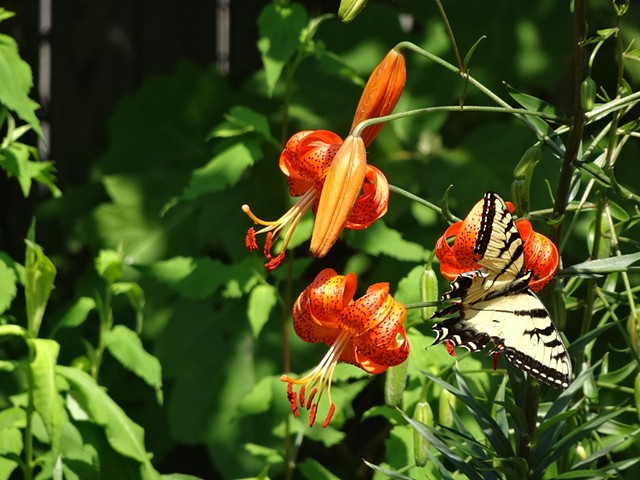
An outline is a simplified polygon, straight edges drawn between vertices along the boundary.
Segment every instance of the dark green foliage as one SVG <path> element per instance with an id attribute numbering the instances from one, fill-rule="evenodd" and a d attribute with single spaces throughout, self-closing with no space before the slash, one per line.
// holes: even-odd
<path id="1" fill-rule="evenodd" d="M 38 161 L 37 149 L 22 137 L 29 131 L 40 132 L 29 66 L 21 59 L 15 40 L 0 33 L 0 168 L 25 198 L 33 194 L 34 182 L 44 185 L 52 198 L 36 200 L 35 227 L 25 234 L 25 256 L 18 259 L 0 251 L 0 478 L 139 479 L 243 478 L 377 478 L 510 479 L 633 478 L 639 473 L 640 317 L 638 310 L 639 213 L 638 146 L 638 9 L 623 2 L 589 2 L 589 33 L 579 46 L 585 49 L 586 72 L 574 72 L 576 49 L 570 4 L 553 0 L 530 2 L 450 2 L 444 5 L 467 77 L 458 72 L 458 61 L 435 1 L 371 1 L 348 25 L 294 2 L 273 0 L 256 20 L 262 68 L 234 85 L 216 71 L 184 62 L 173 73 L 150 80 L 115 107 L 108 128 L 108 149 L 91 163 L 91 177 L 61 193 L 55 185 L 53 163 Z M 564 393 L 541 386 L 501 359 L 496 370 L 483 354 L 449 356 L 443 346 L 433 346 L 429 318 L 447 284 L 439 275 L 432 248 L 454 216 L 461 218 L 488 189 L 517 202 L 517 215 L 527 214 L 535 229 L 553 238 L 563 258 L 556 280 L 540 294 L 567 339 L 576 377 Z M 298 130 L 327 129 L 346 137 L 364 82 L 386 52 L 401 41 L 415 45 L 406 50 L 407 84 L 395 112 L 442 106 L 453 108 L 389 121 L 367 151 L 367 161 L 381 170 L 394 187 L 386 216 L 363 231 L 345 231 L 325 259 L 312 259 L 307 250 L 314 217 L 308 212 L 296 229 L 283 265 L 268 274 L 261 251 L 247 252 L 244 237 L 252 222 L 240 209 L 246 203 L 259 218 L 277 220 L 292 204 L 277 160 L 287 138 Z M 371 283 L 388 282 L 395 299 L 409 306 L 406 323 L 412 350 L 407 362 L 378 377 L 341 363 L 335 371 L 331 393 L 337 409 L 328 428 L 308 427 L 308 417 L 293 418 L 281 374 L 300 375 L 318 363 L 328 348 L 298 340 L 290 322 L 293 301 L 323 267 L 358 274 L 359 296 Z M 0 21 L 10 21 L 10 13 L 0 8 Z M 570 142 L 577 127 L 582 131 L 575 146 Z"/>

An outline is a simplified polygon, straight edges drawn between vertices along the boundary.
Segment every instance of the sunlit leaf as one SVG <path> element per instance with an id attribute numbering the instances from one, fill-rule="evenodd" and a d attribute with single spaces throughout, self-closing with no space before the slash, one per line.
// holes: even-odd
<path id="1" fill-rule="evenodd" d="M 237 183 L 246 169 L 253 165 L 255 161 L 259 160 L 263 155 L 255 139 L 247 139 L 243 141 L 230 144 L 225 149 L 220 151 L 204 166 L 193 171 L 190 181 L 180 199 L 185 200 L 192 200 L 208 193 L 214 193 L 227 188 Z"/>
<path id="2" fill-rule="evenodd" d="M 7 310 L 15 297 L 17 292 L 17 277 L 14 269 L 11 268 L 0 258 L 0 314 Z"/>
<path id="3" fill-rule="evenodd" d="M 33 86 L 33 81 L 31 69 L 27 63 L 22 60 L 18 51 L 18 46 L 14 39 L 4 34 L 0 34 L 0 102 L 16 113 L 20 118 L 26 122 L 39 134 L 41 134 L 40 125 L 35 112 L 39 105 L 29 97 L 29 93 Z M 3 18 L 8 18 L 5 14 Z"/>
<path id="4" fill-rule="evenodd" d="M 225 264 L 218 260 L 207 258 L 176 257 L 158 262 L 143 269 L 154 277 L 185 298 L 198 299 L 206 298 L 225 286 L 229 296 L 239 296 L 248 291 L 256 282 L 255 274 L 256 268 L 260 268 L 260 264 L 253 256 L 247 256 L 242 261 L 232 264 Z"/>
<path id="5" fill-rule="evenodd" d="M 59 452 L 63 425 L 66 420 L 66 414 L 64 410 L 62 399 L 58 391 L 55 372 L 60 346 L 56 341 L 47 339 L 30 339 L 28 342 L 33 352 L 33 357 L 30 363 L 30 367 L 33 378 L 33 399 L 34 405 L 45 425 L 51 444 L 51 451 L 54 456 Z"/>
<path id="6" fill-rule="evenodd" d="M 307 14 L 303 6 L 295 3 L 287 4 L 278 4 L 274 3 L 266 6 L 261 13 L 258 20 L 259 37 L 258 48 L 261 53 L 269 94 L 272 93 L 285 65 L 300 46 L 300 36 L 307 23 Z"/>
<path id="7" fill-rule="evenodd" d="M 140 474 L 142 479 L 157 479 L 159 475 L 152 466 L 144 444 L 144 430 L 130 419 L 126 414 L 95 381 L 92 377 L 85 372 L 74 368 L 58 365 L 55 370 L 68 381 L 71 387 L 70 392 L 89 414 L 91 421 L 103 427 L 108 441 L 112 448 L 122 455 L 133 459 L 140 463 Z"/>
<path id="8" fill-rule="evenodd" d="M 347 244 L 354 248 L 371 255 L 377 256 L 382 254 L 401 261 L 422 261 L 426 259 L 427 252 L 421 245 L 404 239 L 401 232 L 390 227 L 379 220 L 366 229 L 352 232 L 345 232 L 344 236 Z"/>
<path id="9" fill-rule="evenodd" d="M 281 383 L 279 376 L 266 376 L 256 383 L 250 393 L 249 393 L 242 398 L 238 406 L 238 411 L 240 415 L 252 415 L 265 412 L 268 410 L 271 404 L 273 393 L 272 393 L 274 381 L 275 382 Z"/>
<path id="10" fill-rule="evenodd" d="M 252 109 L 245 106 L 234 106 L 231 110 L 225 117 L 225 122 L 216 125 L 209 135 L 212 138 L 226 138 L 241 135 L 252 132 L 259 134 L 264 140 L 271 141 L 275 141 L 272 136 L 268 118 L 264 115 Z"/>
<path id="11" fill-rule="evenodd" d="M 110 284 L 118 280 L 122 276 L 123 266 L 123 261 L 122 254 L 113 250 L 108 250 L 104 249 L 99 252 L 97 257 L 95 260 L 95 267 L 100 277 Z"/>
<path id="12" fill-rule="evenodd" d="M 247 314 L 255 339 L 258 337 L 263 327 L 268 320 L 272 309 L 277 303 L 277 290 L 271 285 L 266 284 L 257 286 L 250 292 Z"/>

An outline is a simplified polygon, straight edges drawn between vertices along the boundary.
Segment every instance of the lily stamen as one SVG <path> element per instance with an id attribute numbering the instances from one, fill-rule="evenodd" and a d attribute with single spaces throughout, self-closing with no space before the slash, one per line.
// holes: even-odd
<path id="1" fill-rule="evenodd" d="M 309 190 L 302 195 L 299 199 L 285 214 L 275 221 L 267 221 L 260 218 L 255 215 L 247 204 L 242 205 L 243 212 L 255 223 L 264 227 L 257 231 L 251 227 L 247 233 L 246 240 L 247 249 L 252 250 L 257 249 L 257 244 L 255 238 L 257 234 L 267 233 L 267 240 L 265 244 L 265 256 L 268 260 L 265 266 L 270 271 L 279 265 L 284 257 L 284 253 L 295 230 L 303 215 L 316 200 L 317 194 L 316 190 Z M 285 227 L 288 227 L 284 235 L 281 253 L 274 257 L 270 253 L 272 244 L 276 241 Z"/>
<path id="2" fill-rule="evenodd" d="M 331 386 L 333 374 L 336 366 L 348 342 L 351 335 L 348 331 L 342 331 L 338 336 L 333 344 L 327 353 L 321 361 L 311 372 L 300 379 L 293 379 L 285 375 L 280 378 L 289 384 L 287 388 L 287 396 L 291 404 L 294 416 L 298 416 L 298 402 L 302 408 L 304 408 L 310 411 L 309 425 L 313 426 L 316 416 L 319 403 L 326 388 L 330 407 L 327 416 L 323 422 L 323 427 L 327 426 L 335 410 L 335 406 L 332 401 L 331 394 Z M 292 388 L 293 384 L 301 385 L 297 399 Z M 311 387 L 311 391 L 308 398 L 306 398 L 306 391 L 307 387 Z"/>

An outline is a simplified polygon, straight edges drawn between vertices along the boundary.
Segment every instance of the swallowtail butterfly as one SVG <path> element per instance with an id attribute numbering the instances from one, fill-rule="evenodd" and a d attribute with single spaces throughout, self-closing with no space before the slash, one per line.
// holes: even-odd
<path id="1" fill-rule="evenodd" d="M 434 344 L 445 342 L 474 351 L 483 350 L 490 340 L 493 345 L 490 354 L 501 352 L 517 367 L 548 385 L 560 389 L 567 389 L 572 377 L 572 366 L 566 347 L 543 304 L 528 286 L 532 273 L 524 268 L 523 242 L 511 214 L 502 198 L 495 193 L 489 192 L 484 195 L 481 226 L 473 249 L 481 269 L 458 275 L 451 285 L 451 290 L 442 297 L 446 300 L 459 299 L 454 304 L 435 313 L 433 318 L 458 313 L 457 317 L 449 318 L 432 326 L 437 335 Z"/>

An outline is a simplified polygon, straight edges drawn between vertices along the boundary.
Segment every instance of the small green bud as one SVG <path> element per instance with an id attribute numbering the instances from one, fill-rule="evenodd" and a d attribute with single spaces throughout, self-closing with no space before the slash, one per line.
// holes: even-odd
<path id="1" fill-rule="evenodd" d="M 342 22 L 345 23 L 351 22 L 360 12 L 365 6 L 368 0 L 342 0 L 339 7 L 338 14 L 339 17 Z"/>
<path id="2" fill-rule="evenodd" d="M 525 152 L 515 168 L 513 174 L 515 179 L 525 179 L 528 173 L 533 170 L 538 163 L 542 160 L 542 144 L 536 143 Z"/>
<path id="3" fill-rule="evenodd" d="M 584 111 L 591 111 L 593 108 L 595 103 L 596 93 L 597 88 L 594 80 L 590 77 L 586 77 L 582 82 L 580 86 L 580 93 L 581 105 Z"/>
<path id="4" fill-rule="evenodd" d="M 428 451 L 431 443 L 422 435 L 415 428 L 413 433 L 414 439 L 414 458 L 416 466 L 422 467 L 426 465 L 428 460 Z M 424 402 L 420 401 L 416 405 L 413 418 L 427 426 L 433 426 L 433 412 L 428 402 Z"/>
<path id="5" fill-rule="evenodd" d="M 388 368 L 386 372 L 384 392 L 385 404 L 392 407 L 401 406 L 402 398 L 404 390 L 405 390 L 408 373 L 408 361 L 405 361 L 398 365 Z"/>
<path id="6" fill-rule="evenodd" d="M 423 271 L 420 282 L 420 298 L 421 302 L 436 302 L 439 298 L 438 281 L 437 276 L 432 266 L 431 262 L 429 262 Z M 424 322 L 430 319 L 432 315 L 436 310 L 435 306 L 421 307 L 421 315 Z"/>
<path id="7" fill-rule="evenodd" d="M 457 400 L 455 396 L 447 390 L 442 389 L 439 396 L 438 415 L 438 420 L 440 424 L 444 426 L 450 427 L 454 424 L 452 411 L 455 410 Z"/>

